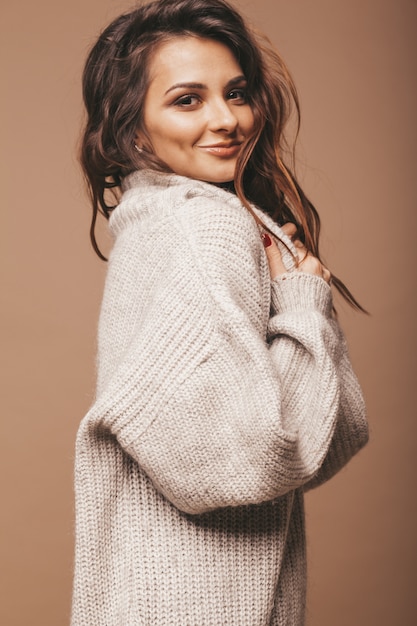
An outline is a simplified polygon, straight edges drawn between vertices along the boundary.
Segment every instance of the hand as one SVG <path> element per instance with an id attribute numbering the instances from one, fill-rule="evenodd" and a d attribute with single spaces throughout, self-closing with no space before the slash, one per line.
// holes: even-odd
<path id="1" fill-rule="evenodd" d="M 329 284 L 332 277 L 330 271 L 315 257 L 309 252 L 301 241 L 295 238 L 297 230 L 296 226 L 291 223 L 285 223 L 282 227 L 283 232 L 291 239 L 297 251 L 297 266 L 295 271 L 302 272 L 318 276 L 322 278 Z M 271 277 L 273 279 L 283 274 L 287 271 L 283 263 L 280 251 L 276 243 L 270 235 L 264 233 L 262 237 L 269 265 Z"/>

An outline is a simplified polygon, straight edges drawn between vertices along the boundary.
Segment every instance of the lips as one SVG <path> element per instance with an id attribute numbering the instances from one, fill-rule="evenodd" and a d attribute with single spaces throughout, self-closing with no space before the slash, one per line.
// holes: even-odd
<path id="1" fill-rule="evenodd" d="M 206 152 L 215 156 L 226 158 L 235 156 L 239 153 L 241 146 L 241 142 L 225 142 L 216 144 L 198 146 L 202 151 Z"/>

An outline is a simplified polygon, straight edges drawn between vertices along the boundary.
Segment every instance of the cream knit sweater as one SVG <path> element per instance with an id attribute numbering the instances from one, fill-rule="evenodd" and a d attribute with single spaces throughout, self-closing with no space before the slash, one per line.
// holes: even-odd
<path id="1" fill-rule="evenodd" d="M 125 180 L 123 198 L 109 221 L 115 240 L 110 260 L 99 325 L 97 397 L 79 428 L 76 453 L 76 555 L 72 626 L 301 626 L 304 622 L 306 576 L 303 501 L 303 490 L 329 479 L 368 441 L 362 394 L 348 359 L 345 342 L 332 313 L 331 288 L 320 278 L 294 271 L 292 256 L 282 247 L 287 273 L 271 283 L 266 257 L 255 220 L 233 194 L 212 185 L 177 176 L 146 171 L 133 173 Z M 293 245 L 267 216 L 262 217 L 278 239 Z"/>

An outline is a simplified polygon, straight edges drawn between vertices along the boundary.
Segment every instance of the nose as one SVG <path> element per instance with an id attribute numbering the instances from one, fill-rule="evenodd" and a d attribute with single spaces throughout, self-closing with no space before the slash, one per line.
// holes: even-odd
<path id="1" fill-rule="evenodd" d="M 231 133 L 235 131 L 238 124 L 238 120 L 229 104 L 223 99 L 217 99 L 211 103 L 209 109 L 209 115 L 208 124 L 209 130 L 216 132 L 223 131 L 229 133 Z"/>

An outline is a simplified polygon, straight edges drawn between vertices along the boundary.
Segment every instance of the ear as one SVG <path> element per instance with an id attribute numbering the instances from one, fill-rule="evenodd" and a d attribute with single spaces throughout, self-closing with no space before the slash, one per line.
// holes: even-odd
<path id="1" fill-rule="evenodd" d="M 135 150 L 140 153 L 142 152 L 143 139 L 141 131 L 138 128 L 135 135 L 134 134 L 134 138 L 133 142 Z"/>
<path id="2" fill-rule="evenodd" d="M 140 153 L 144 152 L 148 154 L 152 154 L 153 150 L 152 145 L 145 131 L 141 128 L 137 128 L 134 137 L 134 142 L 133 140 L 134 146 L 136 151 Z"/>
<path id="3" fill-rule="evenodd" d="M 145 141 L 145 137 L 143 132 L 139 129 L 138 128 L 134 137 L 134 142 L 137 147 L 140 148 L 144 145 Z"/>

